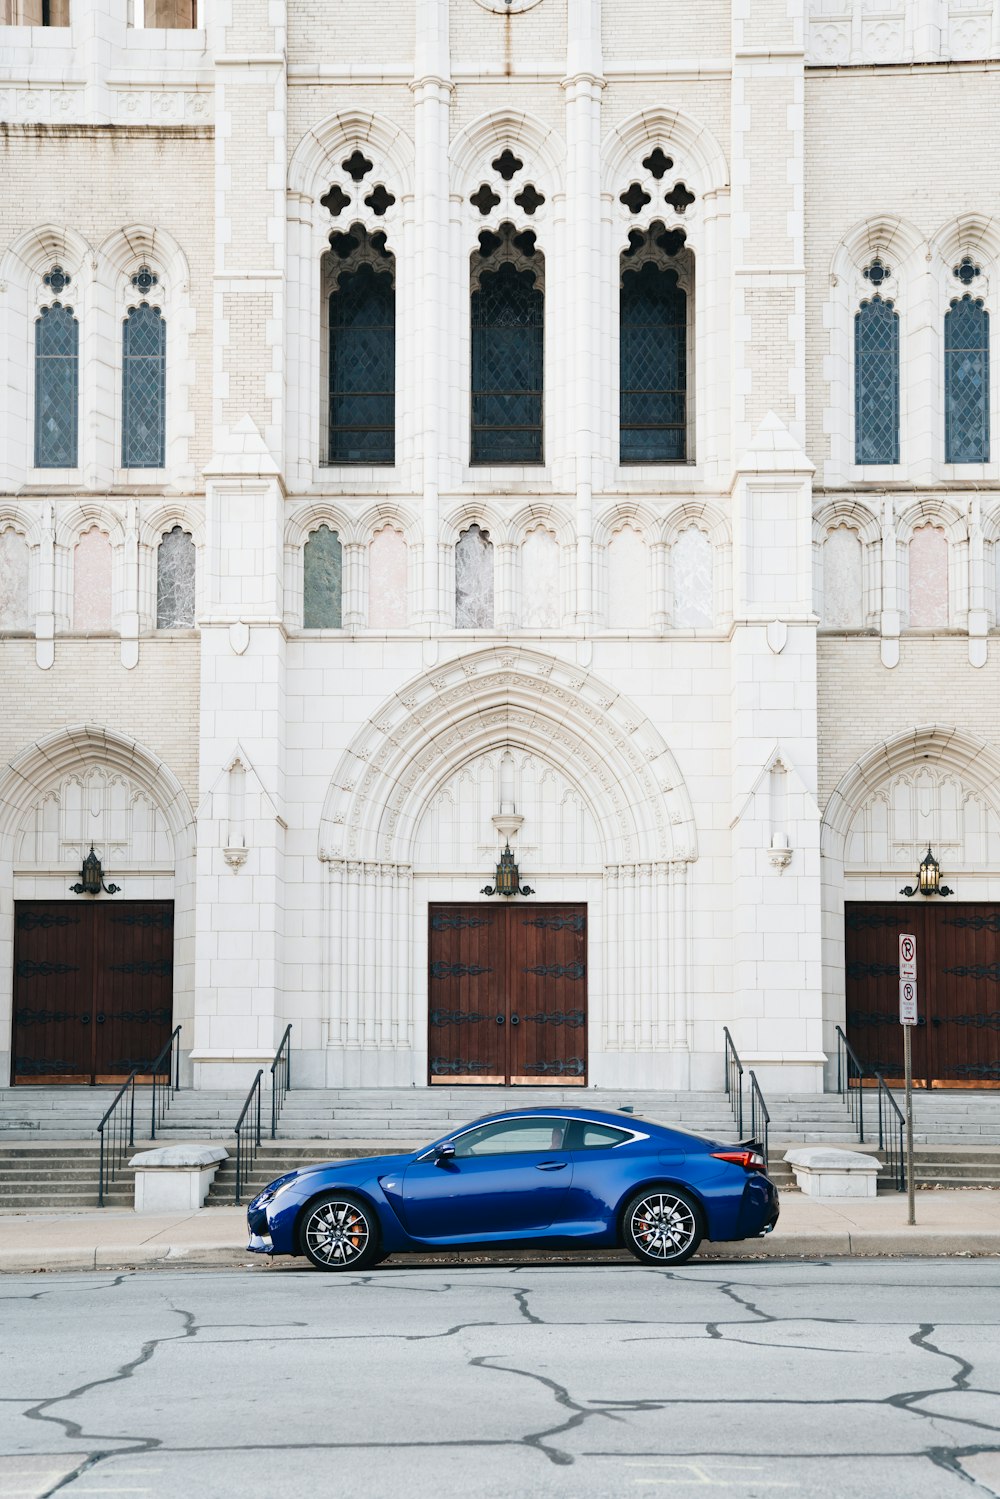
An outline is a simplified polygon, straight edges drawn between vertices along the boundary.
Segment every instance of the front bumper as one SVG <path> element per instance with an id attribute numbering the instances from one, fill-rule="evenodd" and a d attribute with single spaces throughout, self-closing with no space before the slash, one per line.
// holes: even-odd
<path id="1" fill-rule="evenodd" d="M 250 1231 L 247 1252 L 258 1254 L 272 1255 L 274 1251 L 272 1240 L 269 1234 L 259 1235 Z"/>

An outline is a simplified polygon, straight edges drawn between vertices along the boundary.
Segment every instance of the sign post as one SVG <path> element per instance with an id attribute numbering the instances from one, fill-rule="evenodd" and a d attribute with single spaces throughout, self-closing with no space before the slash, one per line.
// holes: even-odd
<path id="1" fill-rule="evenodd" d="M 912 1069 L 912 1028 L 918 1023 L 916 966 L 917 958 L 916 936 L 902 933 L 899 937 L 899 975 L 900 1023 L 903 1027 L 904 1051 L 906 1127 L 906 1171 L 908 1210 L 907 1225 L 915 1225 L 915 1188 L 913 1166 Z"/>

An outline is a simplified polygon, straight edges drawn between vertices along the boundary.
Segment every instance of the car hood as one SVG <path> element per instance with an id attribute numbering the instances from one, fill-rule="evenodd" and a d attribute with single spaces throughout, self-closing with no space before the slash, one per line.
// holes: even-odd
<path id="1" fill-rule="evenodd" d="M 410 1152 L 402 1154 L 366 1157 L 334 1158 L 328 1161 L 312 1163 L 297 1170 L 294 1174 L 295 1179 L 336 1169 L 338 1176 L 345 1177 L 349 1174 L 359 1179 L 381 1174 L 391 1170 L 401 1170 L 413 1160 L 419 1152 Z"/>

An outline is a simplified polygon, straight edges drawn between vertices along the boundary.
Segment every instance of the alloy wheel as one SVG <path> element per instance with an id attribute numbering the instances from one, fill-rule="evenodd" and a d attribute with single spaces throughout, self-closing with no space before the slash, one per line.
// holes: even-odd
<path id="1" fill-rule="evenodd" d="M 368 1252 L 373 1246 L 373 1232 L 371 1223 L 359 1204 L 349 1198 L 331 1197 L 313 1205 L 304 1221 L 301 1232 L 302 1248 L 313 1264 L 322 1269 L 338 1270 L 358 1268 L 372 1257 Z"/>
<path id="2" fill-rule="evenodd" d="M 643 1193 L 629 1205 L 626 1224 L 629 1247 L 641 1258 L 648 1261 L 671 1262 L 689 1258 L 700 1242 L 701 1234 L 696 1210 L 690 1200 L 674 1191 L 665 1190 Z"/>

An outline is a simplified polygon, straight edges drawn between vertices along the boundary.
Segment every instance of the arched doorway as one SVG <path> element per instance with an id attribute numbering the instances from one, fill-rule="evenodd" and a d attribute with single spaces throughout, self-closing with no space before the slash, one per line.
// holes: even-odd
<path id="1" fill-rule="evenodd" d="M 914 1075 L 918 1085 L 951 1088 L 1000 1086 L 997 1040 L 1000 1029 L 1000 758 L 994 748 L 948 727 L 929 727 L 898 736 L 859 761 L 841 781 L 826 810 L 823 841 L 828 939 L 825 981 L 829 1029 L 840 1023 L 864 1065 L 894 1081 L 902 1075 L 902 1035 L 898 1017 L 898 938 L 905 932 L 917 937 L 919 1021 L 914 1037 Z M 902 896 L 903 887 L 914 887 L 918 863 L 931 845 L 955 894 L 947 897 Z M 832 1034 L 827 1049 L 836 1050 Z"/>
<path id="2" fill-rule="evenodd" d="M 87 1084 L 115 1081 L 153 1061 L 178 1019 L 191 1012 L 190 938 L 193 926 L 191 872 L 193 815 L 183 790 L 167 767 L 136 743 L 102 729 L 81 726 L 50 737 L 14 760 L 0 779 L 0 943 L 9 955 L 0 980 L 0 1010 L 6 1011 L 4 1034 L 10 1036 L 9 1078 L 13 1084 Z M 92 845 L 116 893 L 93 896 L 71 892 Z"/>
<path id="3" fill-rule="evenodd" d="M 320 852 L 328 867 L 327 1082 L 333 1083 L 426 1083 L 430 1078 L 562 1081 L 580 1078 L 607 1085 L 686 1086 L 689 1041 L 687 875 L 696 851 L 693 818 L 677 765 L 657 731 L 631 703 L 594 675 L 524 646 L 469 653 L 405 685 L 369 722 L 338 766 L 323 812 Z M 548 1039 L 543 1050 L 506 1047 L 502 1069 L 434 1072 L 432 1063 L 488 1062 L 486 1054 L 455 1048 L 461 1026 L 509 1028 L 516 1014 L 519 1038 Z M 509 909 L 560 918 L 560 927 L 525 926 L 500 912 L 501 900 L 480 895 L 508 837 L 535 895 L 512 901 Z M 492 933 L 493 962 L 471 948 L 476 933 Z M 434 918 L 489 920 L 484 926 L 433 926 Z M 432 1026 L 434 1011 L 482 1017 Z M 446 969 L 493 969 L 492 974 L 444 973 Z"/>

